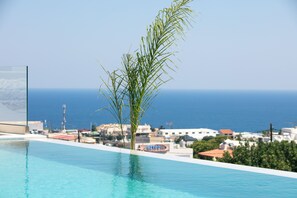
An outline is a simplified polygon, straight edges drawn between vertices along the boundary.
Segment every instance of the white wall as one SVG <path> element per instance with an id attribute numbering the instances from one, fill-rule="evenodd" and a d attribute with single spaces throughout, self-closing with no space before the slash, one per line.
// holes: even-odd
<path id="1" fill-rule="evenodd" d="M 284 134 L 289 134 L 290 138 L 293 140 L 297 140 L 297 128 L 296 127 L 294 128 L 283 128 L 282 127 L 281 132 L 284 136 Z"/>
<path id="2" fill-rule="evenodd" d="M 199 140 L 203 139 L 203 137 L 207 136 L 211 136 L 215 137 L 218 133 L 218 131 L 216 130 L 204 128 L 200 128 L 198 129 L 161 129 L 158 131 L 158 135 L 161 136 L 169 137 L 170 136 L 181 136 L 188 135 Z"/>

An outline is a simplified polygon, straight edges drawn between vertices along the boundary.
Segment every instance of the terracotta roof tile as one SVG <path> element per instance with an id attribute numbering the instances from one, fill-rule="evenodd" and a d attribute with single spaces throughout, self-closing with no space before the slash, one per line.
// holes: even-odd
<path id="1" fill-rule="evenodd" d="M 210 157 L 221 158 L 223 157 L 225 150 L 227 153 L 228 151 L 230 155 L 233 156 L 233 150 L 228 150 L 214 149 L 215 150 L 211 150 L 203 152 L 199 152 L 198 154 L 202 156 Z"/>
<path id="2" fill-rule="evenodd" d="M 57 139 L 69 141 L 72 141 L 77 139 L 77 137 L 73 135 L 57 135 L 50 138 L 55 139 Z"/>
<path id="3" fill-rule="evenodd" d="M 230 129 L 221 129 L 220 128 L 219 133 L 226 135 L 232 135 L 233 133 L 234 132 Z"/>

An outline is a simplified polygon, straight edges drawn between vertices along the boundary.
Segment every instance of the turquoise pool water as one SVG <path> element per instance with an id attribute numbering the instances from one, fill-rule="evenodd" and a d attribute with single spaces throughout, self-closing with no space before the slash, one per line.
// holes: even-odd
<path id="1" fill-rule="evenodd" d="M 75 147 L 57 144 L 35 141 L 0 141 L 0 197 L 39 197 L 113 197 L 180 197 L 184 198 L 189 197 L 280 197 L 297 197 L 297 179 L 234 170 L 194 164 L 172 161 L 140 156 Z"/>

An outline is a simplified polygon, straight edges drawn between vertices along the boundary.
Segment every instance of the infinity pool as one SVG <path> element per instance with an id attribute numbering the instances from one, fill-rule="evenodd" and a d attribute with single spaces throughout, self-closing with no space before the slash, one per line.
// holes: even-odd
<path id="1" fill-rule="evenodd" d="M 297 197 L 297 179 L 249 172 L 189 163 L 154 158 L 115 152 L 111 152 L 77 147 L 39 141 L 6 141 L 0 141 L 0 197 L 27 197 L 31 198 L 50 197 L 69 197 L 73 198 L 78 197 L 159 197 L 230 197 Z"/>

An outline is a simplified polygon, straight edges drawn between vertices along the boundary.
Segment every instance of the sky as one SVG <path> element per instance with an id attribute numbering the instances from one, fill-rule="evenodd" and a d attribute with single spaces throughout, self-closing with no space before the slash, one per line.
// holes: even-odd
<path id="1" fill-rule="evenodd" d="M 146 28 L 153 20 L 159 10 L 169 5 L 171 0 L 108 0 L 104 1 L 92 0 L 85 1 L 77 0 L 0 0 L 0 66 L 29 66 L 29 88 L 99 88 L 102 83 L 100 77 L 106 77 L 101 66 L 111 70 L 121 67 L 121 58 L 122 54 L 136 50 L 139 45 L 140 37 L 145 35 Z M 293 0 L 195 0 L 191 3 L 191 7 L 194 11 L 194 21 L 191 28 L 187 32 L 184 41 L 179 41 L 176 49 L 178 53 L 175 60 L 178 67 L 176 71 L 170 75 L 174 78 L 161 88 L 168 89 L 204 89 L 227 90 L 297 90 L 297 2 Z"/>

